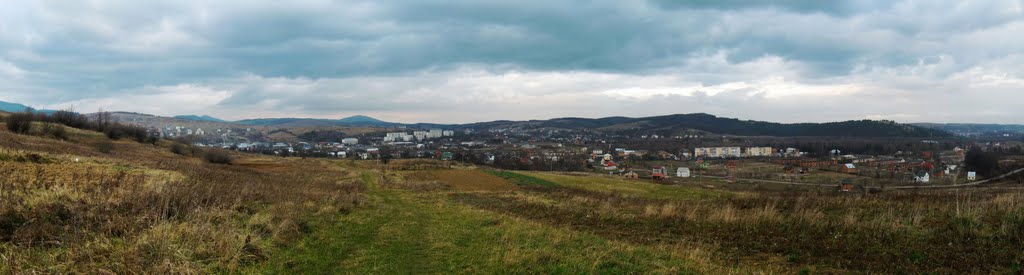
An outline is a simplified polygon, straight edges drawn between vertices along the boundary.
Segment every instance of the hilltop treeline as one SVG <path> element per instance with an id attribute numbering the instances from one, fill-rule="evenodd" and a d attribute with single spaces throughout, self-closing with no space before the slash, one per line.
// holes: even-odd
<path id="1" fill-rule="evenodd" d="M 21 134 L 30 134 L 32 129 L 31 124 L 38 121 L 44 124 L 39 134 L 50 135 L 62 139 L 67 139 L 63 126 L 86 130 L 90 130 L 104 133 L 108 137 L 112 139 L 130 138 L 141 143 L 145 142 L 152 143 L 156 142 L 157 138 L 153 136 L 143 127 L 123 124 L 114 121 L 110 113 L 102 111 L 97 113 L 95 119 L 91 119 L 72 110 L 62 110 L 53 112 L 49 114 L 30 110 L 8 115 L 5 119 L 8 130 Z"/>
<path id="2" fill-rule="evenodd" d="M 822 123 L 800 123 L 790 124 L 719 117 L 708 114 L 699 113 L 695 114 L 681 114 L 640 118 L 612 117 L 592 119 L 584 118 L 562 118 L 547 120 L 519 121 L 499 121 L 461 125 L 479 130 L 499 128 L 514 128 L 535 129 L 544 128 L 567 129 L 593 129 L 621 134 L 643 133 L 670 136 L 695 130 L 719 134 L 750 136 L 796 137 L 801 136 L 832 137 L 947 137 L 952 135 L 942 130 L 897 123 L 890 121 L 862 120 Z"/>
<path id="3" fill-rule="evenodd" d="M 681 127 L 706 131 L 714 133 L 750 136 L 834 136 L 857 137 L 946 137 L 951 135 L 944 131 L 897 123 L 890 121 L 862 120 L 822 123 L 803 123 L 789 124 L 724 118 L 706 114 L 689 114 L 654 117 L 642 119 L 637 123 L 648 124 L 654 127 Z"/>
<path id="4" fill-rule="evenodd" d="M 348 137 L 348 135 L 342 131 L 332 130 L 314 130 L 298 135 L 298 138 L 301 140 L 311 142 L 321 142 L 340 141 L 340 140 Z"/>

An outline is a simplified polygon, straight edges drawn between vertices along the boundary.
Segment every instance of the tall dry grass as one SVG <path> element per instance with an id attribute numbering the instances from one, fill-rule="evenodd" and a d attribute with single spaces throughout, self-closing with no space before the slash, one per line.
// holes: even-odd
<path id="1" fill-rule="evenodd" d="M 811 265 L 849 271 L 967 273 L 1000 271 L 1016 272 L 1024 261 L 1024 210 L 1020 202 L 1024 195 L 1021 190 L 973 189 L 882 193 L 878 194 L 840 194 L 832 192 L 782 192 L 750 193 L 718 199 L 686 200 L 651 199 L 561 187 L 553 189 L 532 189 L 528 194 L 453 194 L 456 200 L 473 206 L 594 233 L 609 238 L 644 244 L 660 244 L 695 241 L 698 246 L 713 245 L 719 247 L 719 257 L 741 262 L 749 258 L 761 259 L 763 255 L 778 255 L 782 265 Z"/>
<path id="2" fill-rule="evenodd" d="M 199 159 L 174 155 L 164 148 L 145 144 L 117 142 L 120 147 L 109 155 L 98 153 L 68 155 L 58 151 L 63 146 L 34 137 L 19 137 L 0 143 L 29 145 L 17 150 L 6 149 L 2 152 L 13 160 L 0 160 L 0 235 L 0 273 L 190 273 L 225 272 L 266 259 L 273 246 L 290 244 L 309 231 L 312 220 L 347 212 L 365 202 L 365 186 L 358 182 L 346 180 L 344 171 L 332 163 L 315 160 L 280 159 L 270 160 L 287 169 L 270 171 L 241 165 L 229 166 L 209 164 Z M 49 162 L 12 161 L 29 154 L 40 155 Z M 67 144 L 71 152 L 93 150 L 75 143 Z"/>

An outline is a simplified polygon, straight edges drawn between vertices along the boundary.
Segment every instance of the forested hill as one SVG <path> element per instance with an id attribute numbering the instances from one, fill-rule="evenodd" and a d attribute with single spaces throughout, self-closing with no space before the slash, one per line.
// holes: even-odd
<path id="1" fill-rule="evenodd" d="M 782 137 L 797 136 L 900 137 L 946 137 L 952 135 L 945 131 L 888 121 L 862 120 L 822 123 L 799 123 L 789 124 L 718 117 L 710 114 L 696 113 L 637 118 L 613 117 L 592 119 L 582 118 L 562 118 L 547 120 L 486 122 L 466 125 L 475 128 L 533 128 L 592 129 L 609 132 L 633 132 L 638 131 L 671 134 L 693 130 L 721 134 L 749 136 L 778 136 Z"/>
<path id="2" fill-rule="evenodd" d="M 988 132 L 992 133 L 1001 132 L 1011 132 L 1024 133 L 1024 125 L 1014 124 L 984 124 L 962 123 L 949 123 L 945 124 L 937 123 L 913 123 L 913 125 L 927 128 L 938 129 L 953 132 Z"/>

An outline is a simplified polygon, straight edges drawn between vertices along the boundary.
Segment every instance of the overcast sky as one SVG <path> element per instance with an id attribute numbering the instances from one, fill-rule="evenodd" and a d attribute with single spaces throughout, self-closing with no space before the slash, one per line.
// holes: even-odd
<path id="1" fill-rule="evenodd" d="M 738 0 L 652 1 L 482 1 L 478 0 L 368 1 L 235 1 L 184 0 L 92 1 L 7 1 L 0 10 L 0 100 L 47 108 L 67 108 L 90 112 L 100 109 L 167 115 L 204 114 L 227 119 L 266 117 L 304 117 L 337 118 L 364 113 L 387 121 L 456 123 L 508 119 L 542 119 L 560 117 L 642 116 L 702 112 L 728 117 L 785 122 L 815 122 L 870 118 L 912 122 L 1024 123 L 1024 0 L 994 1 L 927 0 L 915 1 L 742 1 Z"/>

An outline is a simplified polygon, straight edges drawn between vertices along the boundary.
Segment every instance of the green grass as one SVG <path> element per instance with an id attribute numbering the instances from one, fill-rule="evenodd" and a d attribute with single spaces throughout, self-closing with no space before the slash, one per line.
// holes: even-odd
<path id="1" fill-rule="evenodd" d="M 538 172 L 523 172 L 522 176 L 536 179 L 568 187 L 607 193 L 626 194 L 659 199 L 673 199 L 684 200 L 725 198 L 734 195 L 729 192 L 679 186 L 667 185 L 653 183 L 643 180 L 628 180 L 617 177 L 601 176 L 575 176 Z"/>
<path id="2" fill-rule="evenodd" d="M 558 184 L 547 180 L 520 173 L 505 171 L 496 170 L 486 171 L 493 175 L 509 180 L 518 185 L 523 186 L 535 186 L 550 187 L 554 187 L 558 186 Z"/>
<path id="3" fill-rule="evenodd" d="M 333 274 L 450 273 L 596 273 L 612 274 L 635 273 L 676 273 L 692 271 L 685 267 L 690 263 L 662 249 L 638 246 L 606 240 L 595 235 L 559 228 L 469 207 L 450 200 L 447 195 L 436 193 L 419 193 L 381 188 L 371 181 L 371 206 L 331 221 L 325 220 L 314 224 L 315 232 L 295 246 L 276 253 L 267 263 L 255 270 L 270 274 L 293 273 Z M 367 180 L 373 177 L 363 174 Z"/>

